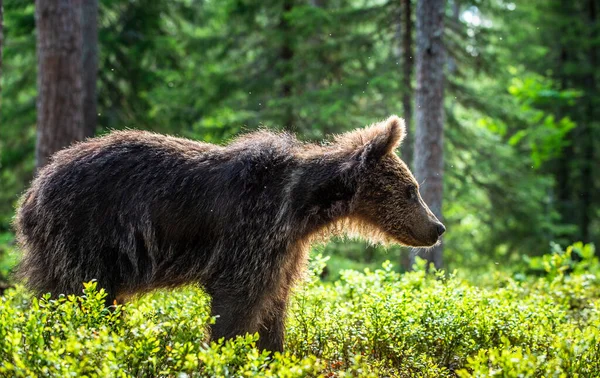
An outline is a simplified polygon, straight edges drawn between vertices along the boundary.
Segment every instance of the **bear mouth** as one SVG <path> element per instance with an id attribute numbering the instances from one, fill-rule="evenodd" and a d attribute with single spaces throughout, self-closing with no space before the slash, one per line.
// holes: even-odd
<path id="1" fill-rule="evenodd" d="M 415 235 L 415 234 L 411 228 L 406 228 L 406 234 L 408 234 L 410 240 L 403 240 L 398 237 L 393 237 L 403 245 L 410 247 L 419 248 L 433 248 L 441 243 L 441 239 L 437 236 L 435 236 L 435 239 L 425 241 Z"/>

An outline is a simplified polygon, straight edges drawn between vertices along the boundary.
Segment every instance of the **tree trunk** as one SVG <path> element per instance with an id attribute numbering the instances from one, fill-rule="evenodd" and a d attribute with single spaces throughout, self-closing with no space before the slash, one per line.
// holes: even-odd
<path id="1" fill-rule="evenodd" d="M 556 165 L 556 172 L 555 176 L 556 182 L 556 189 L 558 205 L 557 207 L 561 217 L 561 222 L 569 224 L 576 224 L 574 210 L 572 180 L 571 176 L 572 168 L 573 156 L 575 156 L 573 142 L 574 133 L 571 131 L 565 135 L 565 142 L 568 144 L 563 149 Z M 558 64 L 559 84 L 561 90 L 568 90 L 568 76 L 567 68 L 570 57 L 567 48 L 567 44 L 565 40 L 560 40 L 560 51 Z M 570 0 L 562 0 L 560 4 L 560 11 L 569 14 L 573 11 Z M 558 111 L 559 117 L 562 118 L 568 114 L 568 105 L 562 104 Z M 560 29 L 561 35 L 567 35 L 568 31 L 566 26 Z M 569 239 L 576 238 L 570 232 Z"/>
<path id="2" fill-rule="evenodd" d="M 282 42 L 279 55 L 281 68 L 280 76 L 282 81 L 282 97 L 286 103 L 284 104 L 283 127 L 289 130 L 293 130 L 294 119 L 293 112 L 293 108 L 291 104 L 292 88 L 292 80 L 291 76 L 292 66 L 292 60 L 294 56 L 294 52 L 291 45 L 292 43 L 291 32 L 289 22 L 286 18 L 291 10 L 293 9 L 293 0 L 284 0 L 282 12 L 279 26 L 279 30 L 281 34 Z"/>
<path id="3" fill-rule="evenodd" d="M 451 4 L 452 15 L 452 19 L 456 24 L 460 24 L 460 8 L 461 8 L 459 0 L 453 0 Z M 455 58 L 451 54 L 447 54 L 447 58 L 448 76 L 453 76 L 457 71 L 457 63 Z M 450 105 L 453 106 L 454 102 Z"/>
<path id="4" fill-rule="evenodd" d="M 417 43 L 416 66 L 416 131 L 414 149 L 414 165 L 416 177 L 420 184 L 421 195 L 436 216 L 442 221 L 443 167 L 443 134 L 444 114 L 443 110 L 444 88 L 444 47 L 442 41 L 444 26 L 444 0 L 418 0 L 416 14 Z M 443 264 L 441 244 L 422 256 L 432 263 L 439 269 Z"/>
<path id="5" fill-rule="evenodd" d="M 412 27 L 412 19 L 411 0 L 402 0 L 402 12 L 404 24 L 404 29 L 402 35 L 403 72 L 403 94 L 402 98 L 403 108 L 403 116 L 408 132 L 406 137 L 401 147 L 403 160 L 411 166 L 413 153 L 412 142 L 414 138 L 411 132 L 413 108 L 412 72 L 414 63 L 413 56 Z"/>
<path id="6" fill-rule="evenodd" d="M 412 76 L 415 59 L 413 59 L 414 55 L 412 34 L 413 30 L 412 19 L 412 0 L 401 0 L 401 10 L 399 20 L 403 27 L 401 31 L 402 75 L 403 90 L 402 99 L 403 112 L 402 117 L 404 118 L 407 130 L 407 134 L 401 146 L 401 152 L 402 158 L 407 165 L 412 166 L 413 160 L 413 152 L 414 128 L 412 127 L 413 105 L 414 92 L 412 86 Z M 403 249 L 400 254 L 400 264 L 405 271 L 410 271 L 414 262 L 414 257 L 411 249 Z"/>
<path id="7" fill-rule="evenodd" d="M 3 39 L 3 2 L 4 1 L 0 0 L 0 109 L 1 111 L 2 97 L 2 88 L 1 84 L 2 66 L 2 59 Z"/>
<path id="8" fill-rule="evenodd" d="M 592 192 L 594 188 L 592 165 L 594 162 L 594 150 L 592 124 L 596 120 L 594 99 L 597 94 L 596 89 L 595 71 L 597 67 L 596 41 L 597 13 L 596 0 L 588 0 L 588 11 L 590 27 L 590 33 L 588 41 L 590 41 L 588 54 L 589 66 L 588 77 L 586 81 L 588 85 L 587 91 L 588 105 L 588 112 L 587 119 L 584 123 L 582 133 L 583 164 L 581 173 L 582 187 L 581 207 L 582 211 L 581 218 L 581 225 L 582 241 L 587 243 L 591 241 L 589 236 L 590 214 L 593 211 L 592 206 Z"/>
<path id="9" fill-rule="evenodd" d="M 96 88 L 98 64 L 98 33 L 97 26 L 98 4 L 97 0 L 86 0 L 81 2 L 82 11 L 83 67 L 83 83 L 84 91 L 83 95 L 84 127 L 84 137 L 94 136 L 97 125 L 97 105 Z"/>
<path id="10" fill-rule="evenodd" d="M 84 139 L 83 118 L 83 82 L 81 8 L 78 0 L 37 0 L 35 12 L 37 33 L 38 69 L 37 127 L 36 163 L 38 169 L 44 166 L 53 153 L 76 141 Z"/>

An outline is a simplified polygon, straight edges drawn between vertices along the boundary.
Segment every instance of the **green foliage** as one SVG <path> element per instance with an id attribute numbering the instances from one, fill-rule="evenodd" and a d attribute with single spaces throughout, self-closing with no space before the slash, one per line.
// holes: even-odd
<path id="1" fill-rule="evenodd" d="M 211 323 L 206 295 L 198 288 L 190 287 L 170 292 L 155 292 L 134 300 L 128 304 L 103 308 L 104 291 L 93 282 L 84 285 L 82 296 L 32 298 L 21 286 L 10 290 L 0 300 L 0 376 L 114 376 L 129 377 L 152 376 L 237 376 L 298 377 L 314 376 L 483 377 L 591 377 L 600 373 L 600 266 L 591 246 L 579 243 L 540 258 L 545 272 L 530 276 L 497 270 L 483 278 L 474 276 L 467 280 L 441 272 L 428 276 L 423 269 L 399 276 L 387 262 L 378 270 L 344 271 L 340 280 L 323 284 L 317 277 L 328 260 L 319 256 L 312 261 L 310 274 L 294 295 L 287 324 L 286 353 L 271 355 L 254 348 L 258 335 L 248 335 L 223 343 L 207 343 L 207 325 Z"/>
<path id="2" fill-rule="evenodd" d="M 567 141 L 566 135 L 577 125 L 567 117 L 557 120 L 553 114 L 540 110 L 540 106 L 553 105 L 561 102 L 572 105 L 577 98 L 581 97 L 581 93 L 573 90 L 566 90 L 562 91 L 554 89 L 551 81 L 535 74 L 529 74 L 524 79 L 522 74 L 512 78 L 511 83 L 508 89 L 509 93 L 516 98 L 517 102 L 520 106 L 520 116 L 529 127 L 523 128 L 511 135 L 507 142 L 514 146 L 524 142 L 531 151 L 531 159 L 535 168 L 540 168 L 542 164 L 553 158 L 559 157 L 562 150 L 566 145 Z M 515 76 L 519 71 L 512 66 L 509 71 Z"/>
<path id="3" fill-rule="evenodd" d="M 0 233 L 0 282 L 7 279 L 12 269 L 15 265 L 18 258 L 18 254 L 16 249 L 14 246 L 14 239 L 12 233 Z"/>
<path id="4" fill-rule="evenodd" d="M 359 242 L 337 241 L 318 251 L 331 256 L 331 260 L 315 259 L 315 273 L 326 267 L 326 284 L 313 276 L 294 296 L 287 328 L 287 354 L 272 356 L 255 350 L 255 334 L 224 343 L 207 343 L 208 299 L 198 288 L 148 294 L 124 306 L 103 309 L 103 292 L 92 283 L 84 287 L 82 296 L 35 299 L 20 287 L 7 291 L 0 308 L 0 376 L 292 376 L 550 377 L 599 375 L 600 311 L 599 264 L 592 244 L 574 244 L 564 250 L 556 244 L 572 240 L 600 241 L 600 176 L 597 170 L 600 131 L 598 73 L 592 51 L 598 46 L 598 22 L 592 23 L 586 2 L 539 0 L 520 2 L 466 0 L 448 2 L 444 42 L 448 52 L 444 184 L 445 259 L 449 268 L 462 267 L 455 275 L 426 276 L 422 270 L 401 276 L 388 264 L 377 270 L 385 258 L 400 262 L 407 253 L 398 248 L 388 251 Z M 399 1 L 187 0 L 101 0 L 99 17 L 98 134 L 123 127 L 147 129 L 220 143 L 241 132 L 263 126 L 295 130 L 301 138 L 314 139 L 364 125 L 401 110 L 402 83 L 401 18 Z M 10 227 L 17 199 L 33 176 L 36 114 L 36 66 L 34 3 L 26 0 L 4 0 L 4 31 L 0 141 L 0 285 L 4 285 L 19 257 Z"/>
<path id="5" fill-rule="evenodd" d="M 403 67 L 400 0 L 358 0 L 312 1 L 282 0 L 129 0 L 100 0 L 99 9 L 98 135 L 119 128 L 148 129 L 221 144 L 236 135 L 262 126 L 295 131 L 302 139 L 315 139 L 359 127 L 397 112 L 402 117 Z M 448 55 L 445 98 L 444 181 L 443 217 L 448 229 L 444 242 L 447 267 L 485 267 L 491 262 L 519 263 L 522 255 L 537 256 L 544 254 L 550 242 L 565 244 L 575 239 L 600 244 L 600 176 L 597 172 L 600 128 L 598 84 L 600 79 L 590 52 L 600 41 L 584 2 L 537 0 L 522 2 L 464 0 L 447 2 L 444 42 Z M 0 234 L 10 232 L 16 201 L 33 177 L 36 115 L 36 67 L 34 3 L 24 0 L 5 0 L 0 145 Z M 386 258 L 399 262 L 407 252 L 366 249 L 362 243 L 328 245 L 335 267 L 374 266 Z M 12 262 L 11 247 L 0 237 L 0 275 Z M 409 137 L 414 135 L 414 125 L 409 125 Z"/>

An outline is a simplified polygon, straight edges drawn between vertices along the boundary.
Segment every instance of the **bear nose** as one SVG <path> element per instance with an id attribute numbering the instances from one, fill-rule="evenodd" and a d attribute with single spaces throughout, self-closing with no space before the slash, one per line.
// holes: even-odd
<path id="1" fill-rule="evenodd" d="M 440 223 L 437 226 L 437 230 L 438 236 L 440 236 L 444 233 L 446 229 L 444 225 Z"/>

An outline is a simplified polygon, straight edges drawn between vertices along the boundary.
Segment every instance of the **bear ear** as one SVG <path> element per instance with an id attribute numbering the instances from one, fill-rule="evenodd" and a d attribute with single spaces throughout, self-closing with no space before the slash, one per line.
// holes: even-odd
<path id="1" fill-rule="evenodd" d="M 397 148 L 405 137 L 406 133 L 404 121 L 395 115 L 391 115 L 387 120 L 369 127 L 365 131 L 368 141 L 365 145 L 363 153 L 363 158 L 368 161 L 378 160 L 385 155 L 391 152 Z"/>
<path id="2" fill-rule="evenodd" d="M 392 115 L 386 120 L 361 129 L 340 135 L 336 138 L 336 142 L 345 150 L 349 152 L 362 162 L 377 161 L 388 153 L 390 153 L 400 145 L 406 134 L 404 121 L 396 115 Z"/>

